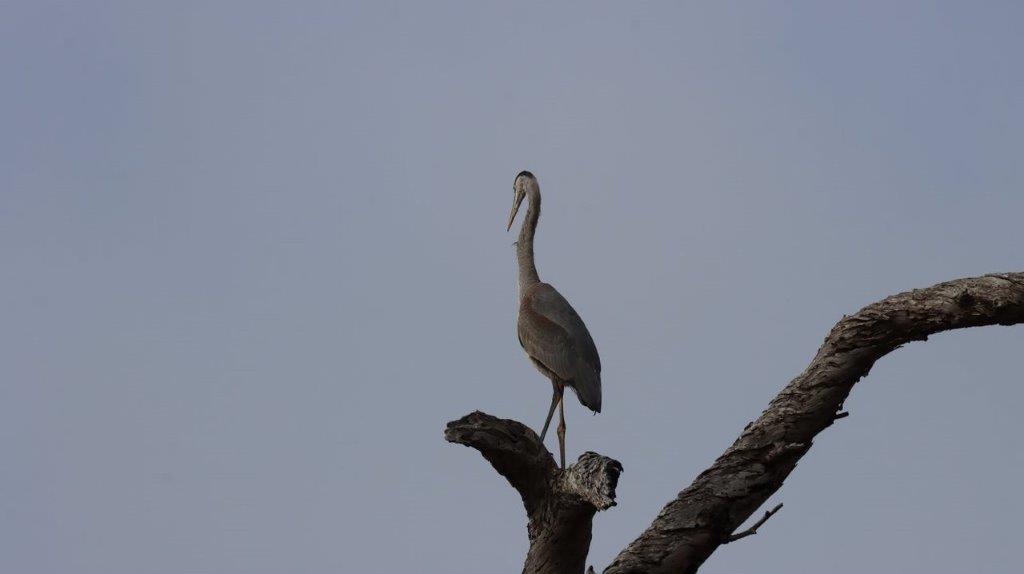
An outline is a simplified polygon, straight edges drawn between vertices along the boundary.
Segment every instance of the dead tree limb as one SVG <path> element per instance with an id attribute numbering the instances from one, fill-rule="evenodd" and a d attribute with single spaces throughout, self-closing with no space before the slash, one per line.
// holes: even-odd
<path id="1" fill-rule="evenodd" d="M 723 540 L 722 544 L 730 543 L 744 538 L 756 534 L 758 529 L 769 519 L 783 507 L 783 503 L 779 503 L 769 511 L 766 511 L 762 518 L 757 521 L 750 527 L 741 532 L 735 533 L 730 535 Z"/>
<path id="2" fill-rule="evenodd" d="M 1006 273 L 954 280 L 890 296 L 838 321 L 807 368 L 780 392 L 757 420 L 749 424 L 732 446 L 661 510 L 654 522 L 603 571 L 607 574 L 693 573 L 722 544 L 775 492 L 810 447 L 815 436 L 847 413 L 841 411 L 843 402 L 856 382 L 866 375 L 877 360 L 903 345 L 946 330 L 989 325 L 1012 325 L 1024 323 L 1024 273 Z M 614 487 L 621 467 L 616 461 L 587 452 L 578 463 L 563 473 L 533 432 L 519 423 L 475 413 L 447 425 L 446 439 L 477 448 L 522 495 L 530 519 L 529 534 L 531 545 L 524 572 L 583 573 L 594 511 L 614 505 Z M 582 465 L 589 456 L 594 469 Z"/>
<path id="3" fill-rule="evenodd" d="M 834 326 L 808 367 L 778 394 L 760 417 L 746 428 L 734 444 L 661 511 L 650 527 L 616 557 L 604 574 L 695 572 L 711 553 L 779 487 L 811 445 L 814 437 L 833 423 L 853 385 L 865 375 L 879 358 L 911 341 L 923 340 L 935 333 L 953 329 L 997 324 L 1010 325 L 1024 322 L 1024 273 L 1010 273 L 955 280 L 891 296 L 842 319 Z"/>
<path id="4" fill-rule="evenodd" d="M 517 421 L 502 419 L 477 411 L 447 425 L 445 439 L 477 449 L 492 465 L 521 495 L 528 517 L 528 534 L 530 545 L 523 572 L 553 574 L 583 572 L 591 539 L 593 515 L 615 505 L 615 489 L 622 467 L 619 462 L 592 452 L 584 452 L 576 463 L 563 470 L 558 468 L 553 457 L 542 444 L 534 431 Z"/>

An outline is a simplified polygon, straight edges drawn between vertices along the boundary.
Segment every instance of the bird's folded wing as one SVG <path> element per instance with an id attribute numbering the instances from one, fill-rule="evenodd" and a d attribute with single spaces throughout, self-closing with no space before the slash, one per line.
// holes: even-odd
<path id="1" fill-rule="evenodd" d="M 563 380 L 572 380 L 576 373 L 576 354 L 571 340 L 567 332 L 561 326 L 533 310 L 528 304 L 524 304 L 520 310 L 518 325 L 518 333 L 520 344 L 528 355 Z"/>
<path id="2" fill-rule="evenodd" d="M 540 283 L 530 288 L 523 302 L 523 306 L 537 315 L 561 328 L 569 344 L 578 358 L 586 363 L 594 371 L 600 374 L 601 368 L 600 358 L 593 340 L 583 321 L 568 301 L 552 286 L 546 283 Z"/>

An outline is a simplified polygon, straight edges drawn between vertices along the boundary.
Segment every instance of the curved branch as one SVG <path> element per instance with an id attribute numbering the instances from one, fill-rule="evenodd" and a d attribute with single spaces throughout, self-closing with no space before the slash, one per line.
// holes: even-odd
<path id="1" fill-rule="evenodd" d="M 530 547 L 523 572 L 553 574 L 582 572 L 589 549 L 593 515 L 615 505 L 615 490 L 622 467 L 619 462 L 592 452 L 584 452 L 576 463 L 563 470 L 558 468 L 553 457 L 540 441 L 535 432 L 517 421 L 502 419 L 477 411 L 447 425 L 444 435 L 447 441 L 461 444 L 477 449 L 520 494 L 527 512 Z"/>
<path id="2" fill-rule="evenodd" d="M 1024 323 L 1024 273 L 1005 273 L 951 281 L 891 296 L 844 318 L 834 326 L 808 367 L 778 394 L 757 420 L 749 424 L 734 444 L 659 513 L 650 527 L 616 557 L 604 574 L 694 573 L 719 546 L 752 534 L 782 506 L 778 506 L 745 531 L 732 534 L 780 486 L 812 444 L 813 437 L 847 414 L 841 406 L 855 383 L 868 373 L 875 361 L 904 344 L 947 330 L 986 325 L 1011 325 Z M 615 489 L 622 467 L 617 461 L 588 451 L 569 469 L 559 470 L 553 458 L 533 431 L 521 423 L 475 412 L 447 425 L 445 439 L 477 449 L 521 495 L 528 514 L 530 548 L 523 572 L 581 574 L 589 550 L 593 514 L 615 505 Z"/>
<path id="3" fill-rule="evenodd" d="M 694 573 L 718 546 L 729 540 L 730 534 L 776 491 L 812 444 L 813 438 L 844 414 L 839 412 L 853 385 L 865 375 L 879 358 L 909 342 L 925 339 L 932 334 L 953 329 L 989 325 L 1012 325 L 1024 322 L 1024 273 L 1007 273 L 955 280 L 890 296 L 838 321 L 807 368 L 774 398 L 769 406 L 707 470 L 663 508 L 650 527 L 616 557 L 604 574 Z"/>

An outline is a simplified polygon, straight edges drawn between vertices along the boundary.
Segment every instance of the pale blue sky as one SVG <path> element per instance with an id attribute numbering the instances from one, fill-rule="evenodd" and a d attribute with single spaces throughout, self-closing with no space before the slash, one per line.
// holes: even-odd
<path id="1" fill-rule="evenodd" d="M 0 571 L 24 573 L 135 573 L 518 572 L 527 542 L 519 498 L 474 452 L 442 442 L 443 423 L 476 409 L 540 426 L 551 389 L 516 344 L 513 236 L 504 231 L 515 173 L 536 172 L 546 199 L 537 242 L 539 272 L 570 299 L 590 326 L 604 363 L 604 413 L 592 417 L 574 401 L 567 408 L 569 457 L 594 449 L 624 462 L 617 507 L 597 517 L 590 561 L 601 568 L 648 524 L 659 508 L 714 459 L 806 363 L 837 318 L 889 293 L 961 276 L 1024 269 L 1022 245 L 1024 117 L 1024 12 L 1019 3 L 770 3 L 56 2 L 31 0 L 0 6 L 0 360 Z M 1002 327 L 938 336 L 882 360 L 846 403 L 852 415 L 825 433 L 776 497 L 786 507 L 756 536 L 715 553 L 706 572 L 1017 572 L 1024 457 L 1019 444 L 1023 329 Z"/>

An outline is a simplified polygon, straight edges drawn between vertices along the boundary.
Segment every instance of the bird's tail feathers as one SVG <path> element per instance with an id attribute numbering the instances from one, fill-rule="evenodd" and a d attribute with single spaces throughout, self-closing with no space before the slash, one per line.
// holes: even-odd
<path id="1" fill-rule="evenodd" d="M 572 387 L 581 403 L 588 408 L 596 413 L 601 412 L 602 397 L 600 376 L 596 376 L 585 380 L 578 380 L 574 381 Z"/>

